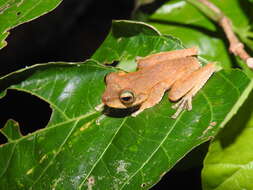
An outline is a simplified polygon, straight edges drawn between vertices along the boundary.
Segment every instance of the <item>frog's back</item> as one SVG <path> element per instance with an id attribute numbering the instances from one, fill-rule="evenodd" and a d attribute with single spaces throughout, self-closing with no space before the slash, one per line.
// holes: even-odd
<path id="1" fill-rule="evenodd" d="M 192 57 L 188 56 L 190 57 L 187 57 L 176 59 L 159 62 L 149 67 L 144 67 L 141 69 L 135 72 L 131 73 L 127 76 L 127 79 L 131 85 L 134 89 L 138 89 L 140 91 L 148 91 L 152 88 L 157 84 L 164 81 L 169 85 L 182 76 L 187 74 L 199 68 L 201 66 L 198 62 L 197 58 L 191 56 Z"/>

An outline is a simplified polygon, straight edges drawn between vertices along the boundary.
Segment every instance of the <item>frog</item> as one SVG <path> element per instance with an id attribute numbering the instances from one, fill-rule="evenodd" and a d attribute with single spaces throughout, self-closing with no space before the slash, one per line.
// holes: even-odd
<path id="1" fill-rule="evenodd" d="M 167 51 L 151 54 L 145 57 L 139 57 L 136 59 L 137 65 L 137 70 L 133 72 L 124 72 L 126 71 L 113 72 L 106 75 L 105 80 L 106 87 L 102 97 L 102 104 L 112 108 L 124 109 L 136 106 L 140 108 L 130 115 L 134 117 L 145 111 L 145 109 L 153 107 L 161 101 L 165 93 L 168 91 L 168 99 L 173 102 L 177 102 L 171 107 L 177 111 L 171 116 L 175 120 L 183 110 L 192 111 L 192 99 L 196 94 L 205 84 L 212 75 L 217 69 L 215 62 L 209 62 L 203 66 L 202 65 L 198 58 L 198 47 L 192 47 L 190 48 Z"/>

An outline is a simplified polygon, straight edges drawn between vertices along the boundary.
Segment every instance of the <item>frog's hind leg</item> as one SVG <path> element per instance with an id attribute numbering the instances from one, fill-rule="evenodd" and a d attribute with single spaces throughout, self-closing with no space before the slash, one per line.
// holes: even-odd
<path id="1" fill-rule="evenodd" d="M 152 54 L 143 58 L 138 58 L 137 61 L 138 69 L 142 69 L 146 67 L 149 67 L 156 64 L 157 63 L 170 60 L 182 58 L 190 56 L 194 56 L 198 55 L 198 50 L 196 47 L 192 47 L 192 48 L 183 49 L 179 50 L 174 50 L 165 52 L 155 53 L 157 54 Z"/>
<path id="2" fill-rule="evenodd" d="M 178 110 L 176 112 L 172 117 L 173 119 L 177 118 L 180 113 L 184 110 L 186 110 L 190 111 L 192 108 L 192 98 L 204 85 L 213 73 L 215 72 L 216 68 L 214 63 L 208 63 L 208 64 L 201 68 L 195 71 L 189 75 L 177 81 L 172 87 L 170 92 L 169 93 L 169 99 L 173 101 L 178 101 L 181 97 L 181 100 L 173 106 L 171 107 Z"/>

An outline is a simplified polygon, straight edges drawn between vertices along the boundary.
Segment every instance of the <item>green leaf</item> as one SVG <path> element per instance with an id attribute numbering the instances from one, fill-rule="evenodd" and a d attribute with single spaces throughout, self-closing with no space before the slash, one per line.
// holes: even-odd
<path id="1" fill-rule="evenodd" d="M 253 140 L 253 112 L 252 108 L 253 104 L 253 92 L 240 109 L 238 113 L 226 126 L 210 145 L 208 154 L 205 159 L 204 166 L 202 173 L 202 182 L 204 190 L 225 190 L 233 188 L 233 190 L 249 189 L 253 189 L 253 169 L 252 165 L 253 157 Z"/>
<path id="2" fill-rule="evenodd" d="M 10 120 L 8 121 L 7 122 L 4 128 L 0 129 L 0 130 L 2 133 L 2 135 L 3 133 L 9 142 L 10 142 L 17 139 L 21 138 L 21 134 L 18 128 L 17 127 L 19 126 L 18 123 L 14 122 L 16 121 Z"/>
<path id="3" fill-rule="evenodd" d="M 47 13 L 52 10 L 60 4 L 61 0 L 0 0 L 0 49 L 7 45 L 7 43 L 5 40 L 9 34 L 9 30 L 21 24 L 32 20 L 35 19 L 40 16 Z"/>
<path id="4" fill-rule="evenodd" d="M 182 40 L 183 44 L 189 47 L 196 46 L 200 48 L 200 55 L 210 61 L 217 61 L 221 62 L 224 68 L 228 68 L 232 66 L 232 61 L 234 61 L 232 57 L 228 52 L 227 40 L 226 40 L 223 32 L 218 25 L 214 23 L 201 12 L 196 8 L 192 5 L 182 0 L 172 0 L 165 4 L 154 13 L 150 18 L 150 24 L 157 28 L 161 33 L 165 34 L 169 34 L 177 37 Z M 244 32 L 249 29 L 249 19 L 244 13 L 240 6 L 241 1 L 237 0 L 224 0 L 222 1 L 216 0 L 211 1 L 215 4 L 232 20 L 233 24 L 241 35 L 246 33 Z"/>
<path id="5" fill-rule="evenodd" d="M 156 29 L 149 25 L 142 23 L 140 26 L 140 23 L 132 21 L 114 21 L 112 29 L 100 48 L 96 51 L 92 58 L 104 64 L 110 64 L 115 61 L 119 61 L 117 67 L 127 71 L 134 71 L 137 66 L 135 62 L 136 57 L 144 57 L 150 54 L 157 53 L 163 51 L 168 51 L 174 49 L 182 49 L 183 47 L 182 43 L 177 39 L 170 36 L 162 36 Z M 131 29 L 128 27 L 131 26 Z"/>
<path id="6" fill-rule="evenodd" d="M 173 104 L 168 101 L 166 95 L 159 104 L 143 112 L 135 118 L 121 115 L 129 115 L 129 110 L 111 110 L 111 114 L 103 115 L 93 109 L 100 103 L 101 95 L 105 87 L 104 78 L 106 74 L 115 70 L 115 68 L 103 66 L 99 63 L 122 61 L 133 62 L 136 56 L 144 56 L 151 53 L 170 50 L 183 47 L 181 42 L 175 38 L 163 36 L 150 26 L 143 23 L 124 21 L 117 21 L 113 23 L 112 29 L 106 40 L 93 56 L 93 60 L 82 63 L 51 63 L 33 66 L 10 74 L 0 79 L 0 89 L 15 89 L 32 94 L 48 102 L 53 110 L 52 115 L 47 127 L 26 136 L 15 138 L 4 145 L 0 146 L 0 162 L 3 169 L 0 178 L 0 189 L 106 189 L 149 189 L 186 154 L 195 147 L 213 137 L 224 124 L 229 120 L 246 98 L 253 85 L 247 76 L 239 70 L 222 71 L 215 73 L 200 92 L 193 99 L 193 110 L 190 112 L 184 111 L 175 121 L 169 117 L 176 111 L 169 107 Z M 5 133 L 8 139 L 12 139 L 10 133 Z"/>

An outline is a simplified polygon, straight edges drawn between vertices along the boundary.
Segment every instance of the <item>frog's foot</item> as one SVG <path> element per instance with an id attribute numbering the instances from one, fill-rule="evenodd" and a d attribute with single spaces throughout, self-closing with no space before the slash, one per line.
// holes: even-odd
<path id="1" fill-rule="evenodd" d="M 186 96 L 184 97 L 177 103 L 172 106 L 173 109 L 177 109 L 177 110 L 175 114 L 171 116 L 174 119 L 176 119 L 180 113 L 184 110 L 186 110 L 190 111 L 192 108 L 192 97 L 190 96 Z"/>
<path id="2" fill-rule="evenodd" d="M 140 108 L 140 109 L 131 114 L 132 117 L 135 117 L 140 114 L 140 113 L 144 110 Z"/>
<path id="3" fill-rule="evenodd" d="M 104 115 L 102 115 L 98 117 L 95 122 L 97 124 L 95 125 L 100 125 L 102 120 L 107 116 Z"/>
<path id="4" fill-rule="evenodd" d="M 101 112 L 102 111 L 104 107 L 104 103 L 102 103 L 98 105 L 95 107 L 95 110 Z"/>

